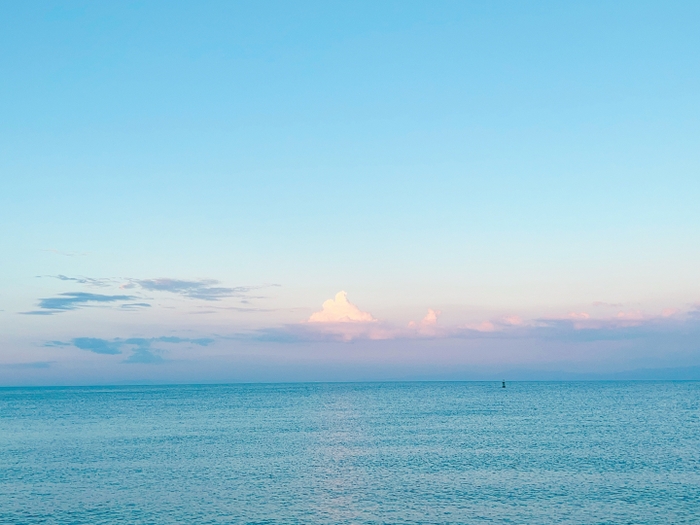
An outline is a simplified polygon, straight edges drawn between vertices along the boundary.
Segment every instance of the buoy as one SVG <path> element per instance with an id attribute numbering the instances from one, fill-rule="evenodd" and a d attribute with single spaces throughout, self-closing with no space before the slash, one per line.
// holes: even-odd
<path id="1" fill-rule="evenodd" d="M 504 379 L 502 382 L 502 388 L 506 388 L 506 383 Z"/>

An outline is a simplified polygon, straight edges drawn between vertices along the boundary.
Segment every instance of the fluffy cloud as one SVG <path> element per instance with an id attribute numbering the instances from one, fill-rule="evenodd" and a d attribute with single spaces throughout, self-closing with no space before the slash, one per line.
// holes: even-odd
<path id="1" fill-rule="evenodd" d="M 361 311 L 356 305 L 348 301 L 346 292 L 342 291 L 337 293 L 334 299 L 330 299 L 324 302 L 322 306 L 322 310 L 312 314 L 308 320 L 309 323 L 373 323 L 378 321 L 369 313 Z"/>
<path id="2" fill-rule="evenodd" d="M 439 310 L 428 309 L 428 311 L 426 315 L 420 323 L 424 326 L 432 326 L 437 325 L 438 317 L 442 312 Z"/>

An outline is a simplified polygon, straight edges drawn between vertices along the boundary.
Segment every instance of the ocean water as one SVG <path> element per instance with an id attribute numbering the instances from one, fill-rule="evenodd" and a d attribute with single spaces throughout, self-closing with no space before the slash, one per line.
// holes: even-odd
<path id="1" fill-rule="evenodd" d="M 499 383 L 377 383 L 0 389 L 0 524 L 364 524 L 397 523 L 436 524 L 554 524 L 665 524 L 700 523 L 700 382 L 652 382 L 510 383 L 504 390 Z"/>

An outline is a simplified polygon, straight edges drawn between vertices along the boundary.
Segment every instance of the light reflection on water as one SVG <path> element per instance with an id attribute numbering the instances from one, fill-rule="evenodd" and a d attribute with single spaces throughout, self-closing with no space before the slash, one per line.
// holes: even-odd
<path id="1" fill-rule="evenodd" d="M 699 523 L 700 507 L 700 382 L 510 383 L 505 390 L 495 383 L 396 383 L 13 389 L 0 389 L 0 523 L 24 524 L 325 523 Z"/>

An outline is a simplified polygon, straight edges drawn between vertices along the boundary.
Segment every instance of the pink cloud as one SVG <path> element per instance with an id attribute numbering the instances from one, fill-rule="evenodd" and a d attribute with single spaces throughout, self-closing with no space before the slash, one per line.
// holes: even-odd
<path id="1" fill-rule="evenodd" d="M 337 293 L 334 299 L 330 299 L 324 302 L 321 310 L 312 314 L 308 320 L 309 323 L 372 323 L 378 321 L 368 312 L 363 312 L 355 305 L 347 300 L 347 293 L 342 291 Z"/>
<path id="2" fill-rule="evenodd" d="M 437 335 L 438 329 L 438 317 L 442 312 L 439 310 L 428 309 L 428 311 L 424 318 L 418 323 L 412 321 L 408 323 L 408 328 L 416 331 L 412 334 L 407 334 L 407 336 L 415 335 L 433 337 Z"/>
<path id="3" fill-rule="evenodd" d="M 428 309 L 428 311 L 426 315 L 421 322 L 422 325 L 427 326 L 433 326 L 437 324 L 438 317 L 442 312 L 439 310 Z"/>
<path id="4" fill-rule="evenodd" d="M 418 323 L 411 321 L 407 325 L 412 328 L 417 327 L 437 326 L 438 317 L 442 312 L 439 310 L 434 310 L 429 308 L 427 313 L 425 317 Z"/>

